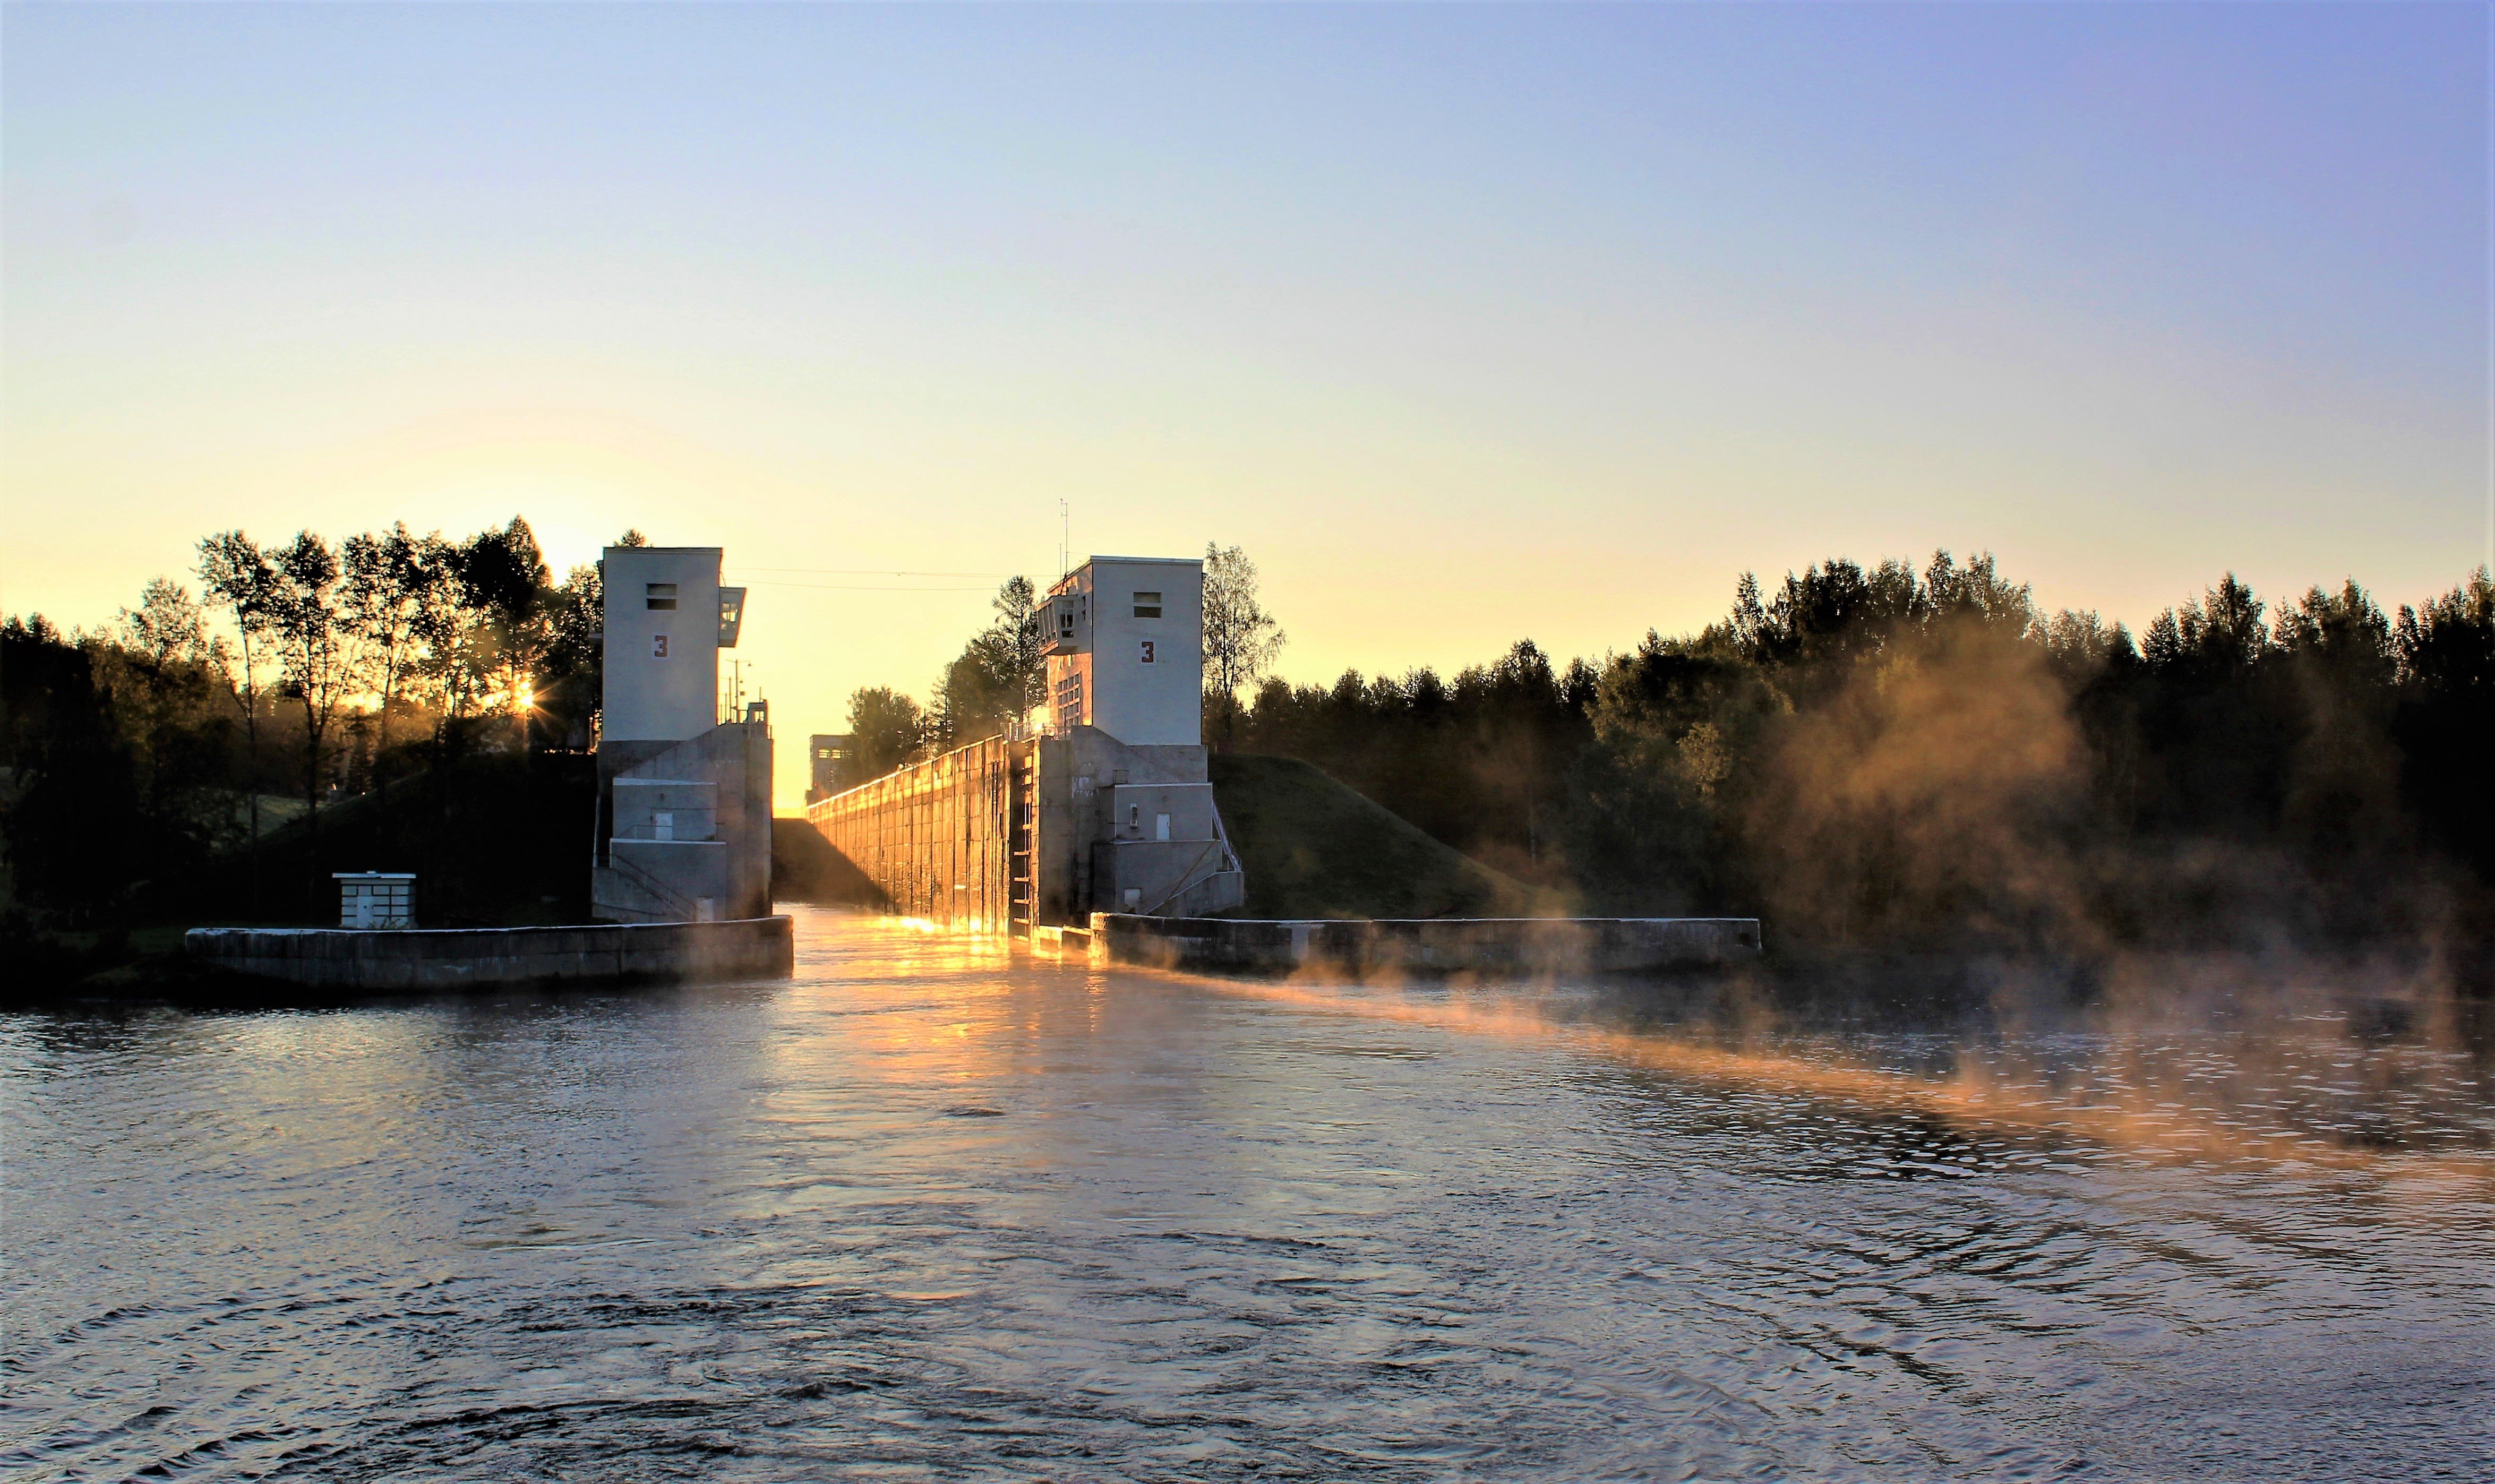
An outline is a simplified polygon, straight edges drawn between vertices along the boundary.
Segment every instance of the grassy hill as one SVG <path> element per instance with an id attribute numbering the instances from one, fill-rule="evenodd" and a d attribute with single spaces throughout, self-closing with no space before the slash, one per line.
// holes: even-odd
<path id="1" fill-rule="evenodd" d="M 1211 777 L 1224 825 L 1246 870 L 1248 899 L 1242 915 L 1254 918 L 1500 916 L 1555 914 L 1561 908 L 1534 889 L 1460 853 L 1309 763 L 1279 757 L 1217 753 L 1211 759 Z"/>
<path id="2" fill-rule="evenodd" d="M 265 835 L 257 851 L 236 851 L 203 881 L 158 885 L 149 915 L 159 920 L 286 922 L 335 926 L 338 901 L 330 871 L 411 871 L 418 874 L 416 914 L 424 927 L 507 926 L 589 920 L 589 862 L 596 793 L 594 761 L 585 756 L 472 756 L 395 782 L 377 791 L 325 805 L 315 819 L 299 816 Z"/>
<path id="3" fill-rule="evenodd" d="M 148 997 L 204 992 L 200 974 L 180 956 L 182 930 L 203 925 L 336 926 L 339 895 L 331 871 L 414 871 L 417 876 L 416 917 L 426 927 L 512 926 L 587 921 L 591 828 L 596 795 L 594 762 L 585 756 L 469 757 L 393 783 L 380 790 L 323 805 L 316 820 L 304 812 L 266 832 L 256 850 L 247 847 L 214 857 L 207 868 L 133 883 L 125 912 L 77 931 L 38 922 L 19 911 L 0 911 L 0 1005 L 30 1008 L 59 1002 L 62 996 Z"/>

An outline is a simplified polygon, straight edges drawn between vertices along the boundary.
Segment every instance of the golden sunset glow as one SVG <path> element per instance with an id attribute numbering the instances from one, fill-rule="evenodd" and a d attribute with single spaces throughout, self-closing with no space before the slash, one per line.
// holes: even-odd
<path id="1" fill-rule="evenodd" d="M 1485 663 L 1526 636 L 1555 656 L 1599 655 L 1719 617 L 1741 571 L 1991 548 L 2040 600 L 2141 624 L 2231 568 L 2265 593 L 2355 576 L 2389 603 L 2420 601 L 2483 560 L 2482 191 L 2474 11 L 2253 12 L 2202 31 L 2165 11 L 1843 13 L 1808 28 L 1683 9 L 1367 14 L 1335 35 L 1308 12 L 1170 13 L 1124 29 L 1067 12 L 961 28 L 939 11 L 445 9 L 407 22 L 378 11 L 150 11 L 15 9 L 6 70 L 6 606 L 101 624 L 212 532 L 476 531 L 525 514 L 559 575 L 624 531 L 726 549 L 726 581 L 753 587 L 741 654 L 784 738 L 838 729 L 858 686 L 926 690 L 1006 575 L 1056 576 L 1063 501 L 1072 551 L 1183 555 L 1238 542 L 1260 564 L 1289 679 Z M 624 81 L 676 74 L 747 77 L 733 98 Z M 1994 92 L 1968 83 L 2042 66 L 2051 84 Z M 779 807 L 796 808 L 804 766 L 782 748 Z M 1309 77 L 1309 48 L 1340 48 L 1347 72 Z M 1304 88 L 1278 121 L 1267 88 Z"/>

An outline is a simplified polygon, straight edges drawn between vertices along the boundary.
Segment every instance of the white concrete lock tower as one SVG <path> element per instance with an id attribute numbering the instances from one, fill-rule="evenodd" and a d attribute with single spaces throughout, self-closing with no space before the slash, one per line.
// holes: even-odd
<path id="1" fill-rule="evenodd" d="M 722 547 L 606 547 L 601 558 L 604 602 L 602 714 L 599 753 L 600 817 L 592 896 L 598 917 L 625 921 L 706 920 L 769 914 L 770 740 L 766 711 L 757 703 L 743 716 L 721 719 L 719 652 L 737 643 L 746 592 L 721 586 Z"/>
<path id="2" fill-rule="evenodd" d="M 1231 911 L 1244 901 L 1244 874 L 1218 816 L 1202 737 L 1203 582 L 1200 559 L 1093 556 L 1051 587 L 1042 622 L 1050 694 L 1040 709 L 1033 827 L 1033 922 L 1066 922 L 1095 911 L 1188 915 Z"/>
<path id="3" fill-rule="evenodd" d="M 1142 558 L 1094 555 L 1050 589 L 1043 638 L 1050 691 L 1046 705 L 1049 729 L 1062 733 L 1083 726 L 1097 727 L 1130 747 L 1197 747 L 1202 745 L 1202 562 L 1195 559 Z"/>
<path id="4" fill-rule="evenodd" d="M 735 645 L 745 590 L 721 587 L 723 547 L 607 547 L 602 554 L 605 637 L 602 745 L 687 741 L 719 724 L 719 651 Z"/>

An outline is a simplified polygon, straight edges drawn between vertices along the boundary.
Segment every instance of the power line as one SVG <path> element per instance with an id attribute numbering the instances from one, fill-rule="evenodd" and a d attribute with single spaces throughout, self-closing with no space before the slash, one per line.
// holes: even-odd
<path id="1" fill-rule="evenodd" d="M 907 571 L 821 569 L 754 566 L 743 564 L 729 564 L 728 571 L 785 572 L 816 575 L 908 576 L 920 577 L 982 577 L 1008 578 L 1018 573 L 958 571 Z"/>
<path id="2" fill-rule="evenodd" d="M 756 579 L 748 579 L 746 585 L 771 586 L 821 591 L 862 592 L 903 594 L 913 593 L 985 593 L 991 590 L 986 587 L 901 587 L 843 584 L 822 584 Z"/>

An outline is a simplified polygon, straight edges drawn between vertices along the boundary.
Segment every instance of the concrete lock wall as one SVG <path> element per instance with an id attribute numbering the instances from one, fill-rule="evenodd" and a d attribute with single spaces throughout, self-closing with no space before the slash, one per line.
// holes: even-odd
<path id="1" fill-rule="evenodd" d="M 614 779 L 612 838 L 616 840 L 710 841 L 718 838 L 718 785 L 716 781 L 640 778 L 626 774 Z"/>
<path id="2" fill-rule="evenodd" d="M 882 891 L 892 912 L 966 931 L 1004 932 L 1012 918 L 1014 771 L 1030 745 L 993 736 L 808 806 L 808 821 Z"/>
<path id="3" fill-rule="evenodd" d="M 633 751 L 601 748 L 602 793 L 597 855 L 592 870 L 593 911 L 600 920 L 653 923 L 763 917 L 771 909 L 769 837 L 772 743 L 767 720 L 724 724 L 626 765 Z M 671 815 L 666 839 L 659 839 L 658 815 Z"/>
<path id="4" fill-rule="evenodd" d="M 1040 909 L 1035 925 L 1080 925 L 1094 912 L 1129 910 L 1147 912 L 1199 914 L 1233 911 L 1245 902 L 1245 877 L 1228 844 L 1210 787 L 1207 749 L 1195 744 L 1130 745 L 1096 727 L 1075 727 L 1037 741 L 1035 830 Z M 1159 818 L 1170 819 L 1168 839 L 1161 838 Z"/>
<path id="5" fill-rule="evenodd" d="M 1245 900 L 1244 876 L 1220 827 L 1200 745 L 1129 747 L 1097 728 L 1078 726 L 1062 735 L 987 739 L 809 806 L 809 822 L 883 892 L 891 911 L 964 930 L 1024 933 L 1040 926 L 1083 923 L 1093 911 L 1128 901 L 1144 912 L 1215 912 L 1237 909 Z M 1126 838 L 1119 837 L 1122 789 L 1134 821 Z M 1169 838 L 1161 839 L 1161 818 L 1169 818 Z"/>
<path id="6" fill-rule="evenodd" d="M 194 929 L 184 938 L 187 956 L 229 972 L 323 989 L 364 991 L 415 991 L 563 982 L 709 982 L 789 977 L 793 972 L 792 919 L 781 916 L 731 921 L 466 930 Z"/>

